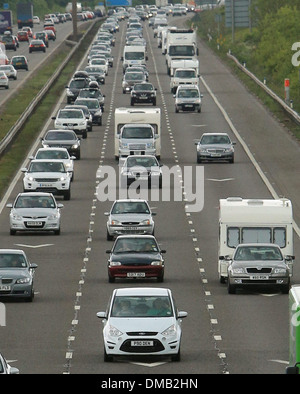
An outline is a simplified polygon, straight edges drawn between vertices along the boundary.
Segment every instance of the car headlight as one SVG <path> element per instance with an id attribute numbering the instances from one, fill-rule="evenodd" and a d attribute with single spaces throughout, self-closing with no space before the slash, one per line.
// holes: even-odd
<path id="1" fill-rule="evenodd" d="M 117 337 L 122 335 L 123 333 L 115 327 L 111 325 L 110 325 L 108 329 L 108 335 L 112 337 Z"/>
<path id="2" fill-rule="evenodd" d="M 153 148 L 154 146 L 154 144 L 152 143 L 147 143 L 146 146 L 148 148 Z"/>
<path id="3" fill-rule="evenodd" d="M 78 149 L 79 145 L 77 144 L 73 144 L 75 145 L 72 145 L 73 150 L 74 149 Z"/>
<path id="4" fill-rule="evenodd" d="M 19 215 L 15 213 L 13 213 L 12 215 L 11 213 L 11 218 L 14 220 L 22 220 L 22 216 Z"/>
<path id="5" fill-rule="evenodd" d="M 233 147 L 232 147 L 225 149 L 225 152 L 228 153 L 233 152 L 234 148 L 233 150 Z"/>
<path id="6" fill-rule="evenodd" d="M 87 123 L 84 121 L 83 121 L 78 124 L 82 126 L 83 126 Z"/>
<path id="7" fill-rule="evenodd" d="M 25 278 L 20 278 L 16 280 L 16 283 L 19 284 L 23 284 L 30 283 L 31 279 L 32 278 L 27 277 Z"/>
<path id="8" fill-rule="evenodd" d="M 284 268 L 275 268 L 274 271 L 275 274 L 285 274 L 286 273 L 286 269 Z"/>
<path id="9" fill-rule="evenodd" d="M 197 146 L 197 151 L 201 153 L 206 153 L 207 151 L 207 150 L 199 146 Z"/>
<path id="10" fill-rule="evenodd" d="M 118 266 L 122 265 L 122 263 L 117 261 L 110 261 L 109 264 L 111 266 Z"/>
<path id="11" fill-rule="evenodd" d="M 162 332 L 161 334 L 165 336 L 175 336 L 177 333 L 177 329 L 175 324 L 172 325 Z"/>
<path id="12" fill-rule="evenodd" d="M 61 182 L 66 181 L 67 178 L 63 176 L 61 178 L 60 176 L 60 181 L 63 181 Z"/>
<path id="13" fill-rule="evenodd" d="M 234 268 L 233 270 L 232 268 L 232 273 L 237 274 L 241 274 L 245 273 L 244 268 Z"/>
<path id="14" fill-rule="evenodd" d="M 27 180 L 31 182 L 34 181 L 34 177 L 33 176 L 29 176 L 25 178 L 27 179 Z"/>
<path id="15" fill-rule="evenodd" d="M 120 144 L 120 148 L 128 148 L 128 143 L 122 142 Z"/>
<path id="16" fill-rule="evenodd" d="M 160 260 L 156 260 L 158 261 L 153 261 L 152 260 L 151 265 L 156 266 L 161 266 L 162 265 L 162 261 Z"/>
<path id="17" fill-rule="evenodd" d="M 141 222 L 140 221 L 140 225 L 150 225 L 150 221 L 151 220 L 148 219 L 144 220 Z"/>
<path id="18" fill-rule="evenodd" d="M 112 220 L 111 223 L 111 225 L 120 225 L 121 223 L 117 220 Z"/>
<path id="19" fill-rule="evenodd" d="M 67 89 L 67 95 L 70 96 L 74 96 L 74 94 L 71 90 Z"/>
<path id="20" fill-rule="evenodd" d="M 55 220 L 59 218 L 59 215 L 58 214 L 55 214 L 51 215 L 47 218 L 50 220 Z"/>

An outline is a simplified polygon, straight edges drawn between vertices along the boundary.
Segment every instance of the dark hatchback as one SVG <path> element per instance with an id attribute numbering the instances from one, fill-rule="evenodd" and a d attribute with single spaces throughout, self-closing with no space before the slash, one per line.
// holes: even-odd
<path id="1" fill-rule="evenodd" d="M 45 135 L 42 139 L 42 144 L 44 148 L 49 147 L 63 147 L 67 149 L 70 155 L 71 156 L 75 156 L 79 160 L 81 155 L 80 148 L 81 147 L 80 142 L 81 142 L 80 137 L 78 137 L 74 131 L 70 130 L 62 130 L 56 129 L 58 130 L 48 130 Z"/>
<path id="2" fill-rule="evenodd" d="M 67 92 L 67 100 L 68 104 L 70 104 L 74 102 L 78 96 L 79 93 L 81 89 L 88 88 L 89 84 L 90 81 L 88 79 L 84 78 L 76 78 L 72 79 L 69 85 L 70 86 L 66 86 Z"/>
<path id="3" fill-rule="evenodd" d="M 163 257 L 165 250 L 161 250 L 155 237 L 151 235 L 119 235 L 115 241 L 112 250 L 107 250 L 107 253 L 110 254 L 108 262 L 108 276 L 109 282 L 114 282 L 116 278 L 127 279 L 143 279 L 156 278 L 158 282 L 163 282 L 164 278 L 164 269 L 165 263 Z"/>
<path id="4" fill-rule="evenodd" d="M 28 62 L 26 57 L 24 56 L 14 56 L 11 58 L 11 62 L 10 64 L 16 69 L 26 69 L 24 70 L 28 71 Z"/>

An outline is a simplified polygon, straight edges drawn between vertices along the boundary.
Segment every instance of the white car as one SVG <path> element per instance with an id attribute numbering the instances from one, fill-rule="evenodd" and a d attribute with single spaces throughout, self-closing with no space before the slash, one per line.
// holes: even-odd
<path id="1" fill-rule="evenodd" d="M 17 80 L 17 70 L 11 65 L 0 65 L 0 71 L 4 71 L 7 77 L 12 79 Z"/>
<path id="2" fill-rule="evenodd" d="M 86 117 L 84 113 L 81 109 L 60 109 L 58 112 L 56 117 L 52 117 L 53 120 L 55 120 L 54 125 L 55 129 L 64 129 L 73 130 L 77 134 L 82 135 L 82 138 L 87 138 L 87 132 L 88 126 Z"/>
<path id="3" fill-rule="evenodd" d="M 105 73 L 105 75 L 108 75 L 108 67 L 109 67 L 107 59 L 104 56 L 98 57 L 98 55 L 97 55 L 90 57 L 88 64 L 90 65 L 88 66 L 93 66 L 97 65 L 97 66 L 102 68 Z"/>
<path id="4" fill-rule="evenodd" d="M 112 361 L 114 356 L 154 356 L 170 356 L 173 361 L 180 361 L 180 356 L 181 338 L 182 334 L 181 327 L 181 319 L 187 316 L 187 312 L 177 310 L 172 294 L 170 289 L 163 288 L 143 287 L 135 287 L 133 288 L 120 288 L 113 291 L 110 303 L 106 312 L 98 312 L 97 316 L 103 320 L 104 361 Z"/>
<path id="5" fill-rule="evenodd" d="M 9 89 L 9 80 L 5 72 L 4 71 L 0 71 L 0 87 L 4 87 L 5 89 Z"/>
<path id="6" fill-rule="evenodd" d="M 71 188 L 70 184 L 71 180 L 71 171 L 67 170 L 63 162 L 59 160 L 32 160 L 28 168 L 22 168 L 21 170 L 24 174 L 23 182 L 23 186 L 24 192 L 36 191 L 49 192 L 55 195 L 62 195 L 65 200 L 70 200 L 71 194 Z"/>
<path id="7" fill-rule="evenodd" d="M 57 204 L 55 199 L 52 193 L 34 192 L 27 192 L 25 193 L 19 193 L 12 204 L 10 203 L 6 205 L 10 210 L 10 235 L 15 235 L 17 231 L 26 232 L 39 231 L 52 231 L 56 235 L 60 235 L 61 219 L 60 209 L 63 208 L 63 204 Z"/>
<path id="8" fill-rule="evenodd" d="M 33 23 L 36 24 L 40 24 L 40 18 L 37 16 L 33 16 L 32 19 Z"/>
<path id="9" fill-rule="evenodd" d="M 76 158 L 75 156 L 71 156 L 66 148 L 58 147 L 53 147 L 51 148 L 39 148 L 35 154 L 36 155 L 28 157 L 32 160 L 37 159 L 62 160 L 65 165 L 66 169 L 70 172 L 71 176 L 71 181 L 75 180 L 74 179 L 74 161 Z"/>
<path id="10" fill-rule="evenodd" d="M 16 367 L 11 367 L 10 365 L 1 353 L 0 354 L 0 374 L 19 374 L 19 369 L 15 368 Z"/>

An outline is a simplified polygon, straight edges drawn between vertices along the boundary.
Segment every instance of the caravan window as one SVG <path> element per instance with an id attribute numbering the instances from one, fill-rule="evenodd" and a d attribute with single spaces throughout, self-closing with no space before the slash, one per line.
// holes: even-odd
<path id="1" fill-rule="evenodd" d="M 282 248 L 286 247 L 286 229 L 284 228 L 274 228 L 274 243 L 278 245 L 278 246 Z"/>
<path id="2" fill-rule="evenodd" d="M 242 238 L 241 236 L 242 243 L 271 243 L 272 241 L 272 235 L 271 228 L 242 228 Z"/>
<path id="3" fill-rule="evenodd" d="M 240 235 L 239 228 L 235 227 L 229 227 L 227 231 L 227 243 L 228 247 L 235 248 L 240 242 Z"/>

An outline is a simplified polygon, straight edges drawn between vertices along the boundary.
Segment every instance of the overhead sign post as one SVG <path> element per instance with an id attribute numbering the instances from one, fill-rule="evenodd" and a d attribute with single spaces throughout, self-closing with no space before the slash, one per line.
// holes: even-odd
<path id="1" fill-rule="evenodd" d="M 231 27 L 232 31 L 232 41 L 234 41 L 234 37 L 235 27 L 247 27 L 251 28 L 251 0 L 225 0 L 225 27 Z"/>

